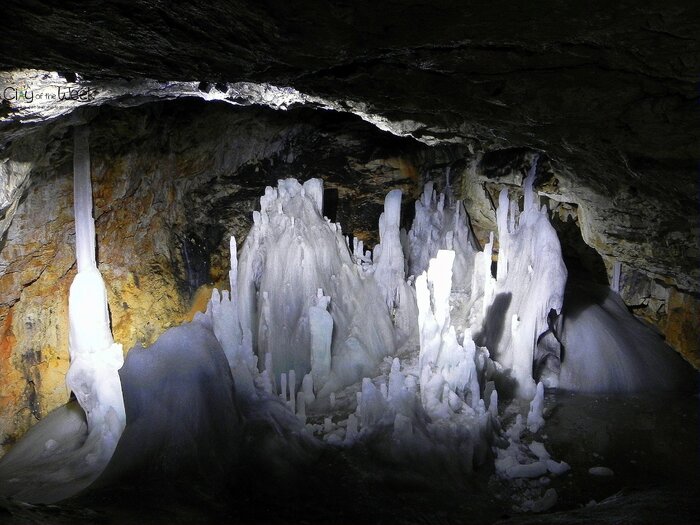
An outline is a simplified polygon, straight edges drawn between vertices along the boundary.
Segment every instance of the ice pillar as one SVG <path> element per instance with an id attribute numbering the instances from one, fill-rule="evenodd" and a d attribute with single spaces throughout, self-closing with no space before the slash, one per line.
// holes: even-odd
<path id="1" fill-rule="evenodd" d="M 84 128 L 77 128 L 74 137 L 74 200 L 76 243 L 76 253 L 78 272 L 74 279 L 69 292 L 69 350 L 71 362 L 66 378 L 67 386 L 73 391 L 87 418 L 89 438 L 96 440 L 97 455 L 92 457 L 96 461 L 106 461 L 110 458 L 125 425 L 125 412 L 118 369 L 123 365 L 122 347 L 113 340 L 110 325 L 105 285 L 96 264 L 95 249 L 95 227 L 92 212 L 92 193 L 90 177 L 90 160 L 88 131 Z"/>

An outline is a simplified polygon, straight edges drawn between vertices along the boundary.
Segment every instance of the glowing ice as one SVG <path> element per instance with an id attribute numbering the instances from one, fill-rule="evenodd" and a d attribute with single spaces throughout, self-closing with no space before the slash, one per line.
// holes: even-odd
<path id="1" fill-rule="evenodd" d="M 497 216 L 498 225 L 499 249 L 497 276 L 492 300 L 484 302 L 486 318 L 477 340 L 491 351 L 497 361 L 510 371 L 517 384 L 520 397 L 531 398 L 535 392 L 535 383 L 533 379 L 533 362 L 539 337 L 549 329 L 550 312 L 561 313 L 567 271 L 562 259 L 560 244 L 555 231 L 549 222 L 546 208 L 539 209 L 536 195 L 533 189 L 536 167 L 535 162 L 524 182 L 524 210 L 518 217 L 517 206 L 513 207 L 504 188 L 500 195 Z"/>
<path id="2" fill-rule="evenodd" d="M 261 201 L 261 211 L 254 213 L 254 223 L 241 253 L 238 289 L 240 321 L 243 329 L 250 327 L 254 346 L 260 356 L 270 354 L 274 376 L 293 369 L 299 379 L 311 371 L 311 355 L 314 344 L 321 345 L 321 341 L 312 342 L 312 330 L 309 315 L 310 307 L 317 307 L 317 290 L 321 289 L 330 299 L 330 313 L 332 317 L 331 366 L 329 377 L 318 393 L 326 396 L 339 387 L 350 384 L 371 373 L 383 357 L 394 352 L 394 327 L 383 294 L 371 276 L 367 276 L 354 262 L 339 226 L 321 216 L 323 188 L 320 179 L 312 179 L 302 184 L 293 179 L 279 180 L 276 189 L 268 187 Z M 327 336 L 329 327 L 327 317 L 319 328 Z M 316 346 L 316 357 L 320 357 L 321 346 Z"/>
<path id="3" fill-rule="evenodd" d="M 450 413 L 462 410 L 464 405 L 476 410 L 480 399 L 478 381 L 475 362 L 475 345 L 466 333 L 463 346 L 458 344 L 455 330 L 450 321 L 449 302 L 452 279 L 452 266 L 454 259 L 454 252 L 449 250 L 439 250 L 436 258 L 431 260 L 427 272 L 419 276 L 416 281 L 419 315 L 420 347 L 420 381 L 422 402 L 428 414 L 434 417 L 448 418 Z"/>

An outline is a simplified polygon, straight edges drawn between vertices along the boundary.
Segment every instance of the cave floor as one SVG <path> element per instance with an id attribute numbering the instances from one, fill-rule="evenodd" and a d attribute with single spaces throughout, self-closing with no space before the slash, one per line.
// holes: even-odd
<path id="1" fill-rule="evenodd" d="M 473 523 L 697 523 L 700 515 L 700 490 L 698 486 L 699 427 L 698 395 L 583 396 L 550 390 L 546 398 L 546 426 L 533 438 L 544 442 L 553 458 L 571 464 L 571 470 L 561 476 L 536 480 L 502 480 L 494 474 L 491 461 L 471 474 L 452 469 L 448 462 L 398 462 L 387 457 L 380 447 L 367 446 L 348 449 L 324 448 L 310 461 L 289 464 L 274 471 L 252 460 L 231 476 L 231 484 L 216 487 L 188 479 L 122 485 L 90 492 L 56 505 L 28 505 L 11 502 L 0 503 L 0 522 L 9 524 L 34 523 L 365 523 L 428 524 Z M 535 483 L 557 490 L 557 504 L 542 514 L 518 512 L 519 505 Z M 612 476 L 593 476 L 588 469 L 601 465 L 614 471 Z"/>

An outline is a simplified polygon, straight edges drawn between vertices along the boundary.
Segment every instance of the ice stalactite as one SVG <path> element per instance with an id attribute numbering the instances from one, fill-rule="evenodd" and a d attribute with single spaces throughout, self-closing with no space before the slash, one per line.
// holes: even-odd
<path id="1" fill-rule="evenodd" d="M 562 259 L 560 244 L 555 231 L 549 221 L 546 208 L 539 209 L 536 194 L 533 189 L 536 167 L 535 162 L 524 182 L 524 209 L 518 217 L 517 207 L 509 200 L 506 188 L 501 191 L 497 215 L 499 246 L 497 277 L 492 300 L 487 302 L 484 323 L 477 337 L 479 343 L 489 348 L 497 361 L 510 371 L 517 384 L 518 394 L 522 397 L 531 398 L 535 393 L 535 383 L 533 379 L 533 362 L 540 337 L 549 330 L 548 320 L 551 312 L 561 313 L 567 271 Z"/>
<path id="2" fill-rule="evenodd" d="M 69 301 L 69 349 L 71 362 L 66 379 L 67 384 L 86 413 L 89 436 L 99 435 L 100 447 L 96 454 L 97 461 L 107 464 L 125 426 L 125 412 L 121 386 L 118 371 L 123 364 L 122 345 L 114 342 L 111 331 L 105 285 L 96 263 L 95 228 L 92 213 L 92 190 L 90 178 L 90 163 L 88 129 L 79 127 L 75 132 L 74 143 L 74 200 L 77 262 L 78 272 L 70 288 Z"/>
<path id="3" fill-rule="evenodd" d="M 354 382 L 371 373 L 384 356 L 394 353 L 395 345 L 392 320 L 382 293 L 375 280 L 369 276 L 354 262 L 339 226 L 321 216 L 323 188 L 321 179 L 312 179 L 302 184 L 293 179 L 279 180 L 277 188 L 268 187 L 261 201 L 261 211 L 254 213 L 254 223 L 241 253 L 239 282 L 240 320 L 242 328 L 250 327 L 255 349 L 260 357 L 270 353 L 274 378 L 293 369 L 300 381 L 311 369 L 311 350 L 312 346 L 309 309 L 316 305 L 318 288 L 331 299 L 329 312 L 333 319 L 330 376 L 322 390 L 324 397 L 339 387 Z"/>

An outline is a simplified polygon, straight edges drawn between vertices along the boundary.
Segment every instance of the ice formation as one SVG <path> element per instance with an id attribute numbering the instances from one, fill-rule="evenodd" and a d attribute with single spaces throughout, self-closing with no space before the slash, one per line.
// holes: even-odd
<path id="1" fill-rule="evenodd" d="M 280 180 L 276 189 L 269 186 L 261 200 L 261 212 L 254 212 L 254 223 L 242 250 L 238 285 L 240 321 L 244 330 L 250 329 L 257 354 L 265 363 L 266 355 L 271 355 L 272 377 L 293 370 L 299 380 L 312 371 L 311 358 L 312 338 L 309 314 L 311 307 L 318 307 L 318 289 L 330 298 L 329 311 L 332 318 L 331 365 L 328 378 L 318 391 L 325 397 L 338 388 L 354 382 L 371 373 L 384 356 L 395 353 L 394 330 L 384 291 L 354 263 L 339 226 L 322 217 L 322 182 L 318 179 L 311 179 L 302 185 L 294 179 Z M 314 352 L 320 352 L 323 338 L 318 330 L 328 332 L 329 320 L 314 309 Z"/>
<path id="2" fill-rule="evenodd" d="M 449 301 L 452 281 L 452 267 L 455 256 L 452 250 L 439 250 L 436 258 L 430 260 L 427 272 L 420 275 L 416 281 L 419 314 L 420 350 L 419 364 L 420 372 L 421 400 L 429 416 L 442 418 L 449 417 L 450 413 L 464 411 L 471 412 L 484 407 L 480 400 L 480 390 L 476 367 L 476 348 L 469 333 L 464 334 L 464 340 L 461 346 L 457 341 L 457 334 L 451 322 Z"/>
<path id="3" fill-rule="evenodd" d="M 417 345 L 417 315 L 415 294 L 414 289 L 406 279 L 406 258 L 404 254 L 404 247 L 401 240 L 400 219 L 402 192 L 398 190 L 392 190 L 387 194 L 384 204 L 384 211 L 379 218 L 379 225 L 380 243 L 374 248 L 371 268 L 368 268 L 377 284 L 382 291 L 387 305 L 391 313 L 396 332 L 395 339 L 397 350 L 401 353 Z"/>
<path id="4" fill-rule="evenodd" d="M 527 425 L 529 430 L 534 433 L 541 429 L 544 425 L 543 411 L 544 405 L 544 386 L 542 382 L 538 382 L 535 395 L 531 401 L 527 418 Z"/>
<path id="5" fill-rule="evenodd" d="M 563 346 L 559 386 L 564 389 L 582 392 L 597 393 L 631 392 L 653 390 L 694 389 L 697 375 L 670 346 L 656 333 L 633 316 L 617 293 L 605 287 L 571 283 L 563 314 L 556 322 L 555 330 Z"/>
<path id="6" fill-rule="evenodd" d="M 121 384 L 118 371 L 123 364 L 122 346 L 114 342 L 111 331 L 105 285 L 96 263 L 94 219 L 92 215 L 92 191 L 90 177 L 90 159 L 88 129 L 76 128 L 74 138 L 74 198 L 76 253 L 78 271 L 70 288 L 69 299 L 69 343 L 70 365 L 66 378 L 67 387 L 74 393 L 86 419 L 86 425 L 81 424 L 79 414 L 74 407 L 67 407 L 37 424 L 20 446 L 12 449 L 0 464 L 0 479 L 8 480 L 1 494 L 34 502 L 53 502 L 74 494 L 94 481 L 110 460 L 126 424 L 126 419 Z"/>
<path id="7" fill-rule="evenodd" d="M 90 163 L 88 133 L 87 128 L 78 128 L 75 133 L 74 168 L 74 198 L 76 241 L 76 251 L 78 272 L 70 288 L 69 303 L 69 347 L 71 363 L 66 380 L 86 414 L 89 433 L 100 433 L 103 448 L 99 454 L 104 462 L 108 460 L 125 425 L 125 413 L 118 370 L 123 364 L 122 346 L 114 342 L 111 331 L 105 285 L 96 264 L 94 219 L 92 215 L 92 191 L 90 179 Z"/>
<path id="8" fill-rule="evenodd" d="M 0 480 L 17 480 L 0 494 L 40 502 L 56 501 L 89 486 L 106 467 L 99 483 L 155 469 L 166 474 L 183 468 L 224 481 L 233 463 L 245 428 L 266 428 L 264 451 L 279 446 L 280 455 L 300 453 L 308 443 L 350 448 L 370 442 L 397 460 L 435 462 L 466 471 L 483 462 L 493 445 L 496 475 L 503 482 L 533 484 L 520 509 L 540 512 L 557 503 L 557 492 L 542 486 L 541 479 L 566 473 L 570 466 L 551 458 L 544 443 L 532 440 L 544 425 L 545 385 L 591 391 L 591 384 L 606 391 L 619 384 L 631 388 L 648 381 L 635 362 L 650 370 L 657 366 L 657 352 L 639 348 L 653 345 L 612 291 L 592 306 L 578 308 L 573 304 L 560 316 L 567 275 L 556 235 L 533 190 L 536 163 L 524 181 L 524 211 L 502 190 L 498 210 L 498 262 L 496 279 L 491 274 L 494 235 L 480 252 L 461 203 L 426 184 L 409 233 L 400 231 L 401 191 L 389 191 L 379 223 L 380 242 L 371 253 L 356 239 L 344 239 L 340 227 L 322 216 L 322 181 L 279 180 L 276 188 L 267 187 L 239 258 L 235 238 L 230 240 L 229 290 L 214 290 L 205 312 L 197 315 L 192 323 L 168 330 L 150 349 L 132 348 L 122 369 L 121 347 L 111 337 L 104 284 L 96 266 L 87 137 L 78 131 L 75 152 L 76 247 L 79 270 L 70 292 L 70 369 L 67 380 L 87 418 L 71 403 L 36 425 L 0 463 Z M 498 407 L 503 375 L 515 380 L 517 394 L 531 402 L 528 414 L 519 413 L 504 431 Z M 561 360 L 561 377 L 539 377 L 532 363 Z"/>
<path id="9" fill-rule="evenodd" d="M 113 457 L 98 483 L 103 485 L 132 475 L 134 483 L 148 484 L 148 476 L 204 476 L 212 482 L 224 483 L 230 474 L 240 443 L 241 416 L 237 401 L 245 402 L 247 393 L 232 376 L 227 356 L 206 317 L 200 317 L 195 321 L 169 329 L 148 349 L 137 345 L 129 351 L 120 374 L 123 385 L 127 424 Z"/>
<path id="10" fill-rule="evenodd" d="M 550 312 L 561 313 L 567 272 L 562 259 L 560 244 L 555 231 L 549 221 L 546 208 L 539 209 L 536 195 L 533 189 L 536 167 L 535 162 L 524 182 L 524 209 L 519 215 L 516 203 L 509 200 L 506 188 L 501 191 L 497 216 L 499 248 L 497 278 L 492 292 L 492 301 L 484 303 L 486 310 L 483 326 L 476 338 L 479 344 L 487 347 L 497 361 L 512 373 L 520 397 L 531 398 L 535 393 L 535 383 L 533 379 L 533 361 L 537 358 L 536 351 L 539 340 L 549 329 Z"/>
<path id="11" fill-rule="evenodd" d="M 450 187 L 438 195 L 433 188 L 433 182 L 425 184 L 422 196 L 415 204 L 415 217 L 408 235 L 408 274 L 416 277 L 428 268 L 429 261 L 436 256 L 439 249 L 451 250 L 455 252 L 452 287 L 454 291 L 464 291 L 469 289 L 473 272 L 474 259 L 478 251 L 478 244 L 470 228 L 466 212 L 461 201 L 452 199 Z"/>

